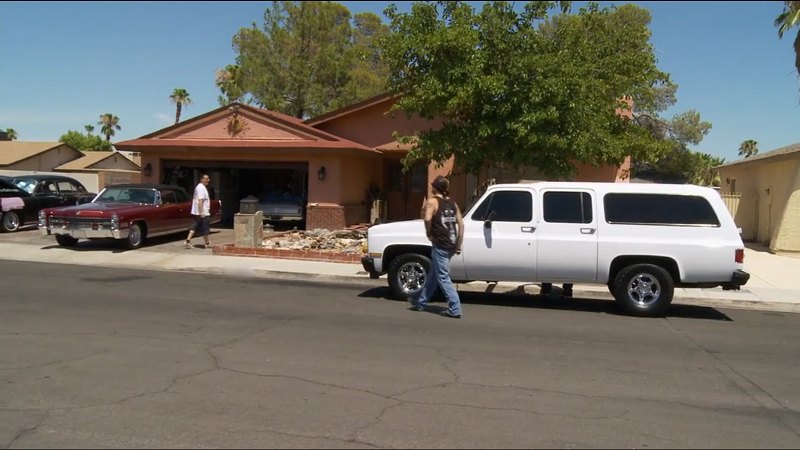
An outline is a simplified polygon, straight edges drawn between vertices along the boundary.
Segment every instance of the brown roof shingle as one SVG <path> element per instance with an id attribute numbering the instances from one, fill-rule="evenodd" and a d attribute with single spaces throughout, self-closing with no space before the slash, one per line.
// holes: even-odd
<path id="1" fill-rule="evenodd" d="M 84 156 L 75 160 L 66 163 L 54 169 L 60 171 L 69 170 L 85 170 L 89 169 L 94 165 L 112 156 L 119 155 L 129 161 L 125 156 L 115 152 L 93 151 L 84 153 Z"/>
<path id="2" fill-rule="evenodd" d="M 60 142 L 43 142 L 21 141 L 0 141 L 0 166 L 9 165 L 14 164 L 62 145 Z"/>

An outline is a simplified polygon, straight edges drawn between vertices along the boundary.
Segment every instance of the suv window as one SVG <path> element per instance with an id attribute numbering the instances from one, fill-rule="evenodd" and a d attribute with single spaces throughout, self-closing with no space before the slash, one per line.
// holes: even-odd
<path id="1" fill-rule="evenodd" d="M 697 226 L 720 226 L 719 220 L 711 205 L 705 198 L 697 196 L 665 194 L 621 193 L 612 193 L 604 196 L 604 202 L 606 221 L 612 224 L 682 225 Z"/>
<path id="2" fill-rule="evenodd" d="M 471 216 L 472 220 L 481 221 L 486 220 L 490 215 L 493 221 L 504 222 L 531 222 L 533 218 L 532 209 L 532 194 L 527 191 L 500 191 L 490 194 L 475 210 Z"/>
<path id="3" fill-rule="evenodd" d="M 543 202 L 543 210 L 544 220 L 549 223 L 567 223 L 585 224 L 593 222 L 592 198 L 588 192 L 573 192 L 548 191 L 544 193 Z"/>

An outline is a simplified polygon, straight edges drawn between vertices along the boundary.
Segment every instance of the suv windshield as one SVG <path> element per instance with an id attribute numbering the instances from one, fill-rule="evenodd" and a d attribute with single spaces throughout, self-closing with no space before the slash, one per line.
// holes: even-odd
<path id="1" fill-rule="evenodd" d="M 121 187 L 111 187 L 105 189 L 102 193 L 97 196 L 94 201 L 96 203 L 104 203 L 117 202 L 128 203 L 151 204 L 155 204 L 156 192 L 153 188 L 149 188 Z"/>

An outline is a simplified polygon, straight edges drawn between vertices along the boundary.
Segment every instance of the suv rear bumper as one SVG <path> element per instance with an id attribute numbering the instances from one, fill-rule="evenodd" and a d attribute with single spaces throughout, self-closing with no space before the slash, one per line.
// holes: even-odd
<path id="1" fill-rule="evenodd" d="M 750 277 L 750 274 L 742 270 L 735 270 L 732 275 L 730 282 L 724 283 L 722 285 L 723 290 L 737 290 L 748 282 Z"/>

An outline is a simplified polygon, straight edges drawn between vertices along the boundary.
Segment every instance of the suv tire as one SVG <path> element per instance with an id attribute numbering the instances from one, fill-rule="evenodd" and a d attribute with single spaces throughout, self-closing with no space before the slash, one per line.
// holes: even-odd
<path id="1" fill-rule="evenodd" d="M 638 316 L 655 316 L 662 315 L 670 305 L 674 294 L 674 281 L 668 271 L 658 265 L 650 264 L 635 264 L 626 267 L 619 271 L 612 284 L 612 292 L 617 302 L 627 313 Z"/>
<path id="2" fill-rule="evenodd" d="M 430 259 L 423 255 L 410 253 L 401 255 L 395 258 L 390 265 L 388 272 L 388 280 L 392 298 L 399 300 L 407 300 L 411 297 L 415 297 L 421 291 L 431 266 Z"/>

